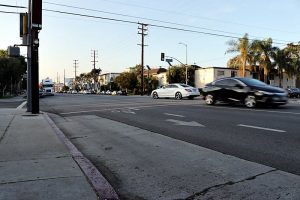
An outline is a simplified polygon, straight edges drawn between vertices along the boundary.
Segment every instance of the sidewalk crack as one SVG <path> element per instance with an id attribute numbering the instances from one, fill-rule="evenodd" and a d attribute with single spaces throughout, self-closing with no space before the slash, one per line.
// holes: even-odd
<path id="1" fill-rule="evenodd" d="M 0 137 L 0 145 L 2 141 L 6 135 L 8 130 L 11 125 L 11 124 L 15 117 L 15 114 L 9 122 L 5 130 L 4 131 L 3 135 Z"/>
<path id="2" fill-rule="evenodd" d="M 203 196 L 207 193 L 213 189 L 217 189 L 236 184 L 251 180 L 253 180 L 260 176 L 276 171 L 277 171 L 277 169 L 273 169 L 266 172 L 255 175 L 241 180 L 235 182 L 231 181 L 229 181 L 225 183 L 219 184 L 205 188 L 205 189 L 190 196 L 185 199 L 187 200 L 192 200 L 199 196 Z"/>

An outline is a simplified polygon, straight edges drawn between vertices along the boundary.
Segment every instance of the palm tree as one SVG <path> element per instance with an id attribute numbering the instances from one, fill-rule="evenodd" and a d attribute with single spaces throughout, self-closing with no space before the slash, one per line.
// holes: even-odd
<path id="1" fill-rule="evenodd" d="M 247 62 L 250 63 L 247 61 L 251 60 L 250 56 L 251 48 L 252 46 L 250 40 L 249 42 L 248 34 L 246 34 L 241 38 L 237 40 L 239 41 L 233 40 L 231 40 L 226 43 L 230 46 L 226 53 L 234 53 L 239 52 L 240 54 L 234 58 L 235 62 L 235 63 L 239 65 L 240 75 L 240 76 L 245 77 L 245 73 Z"/>
<path id="2" fill-rule="evenodd" d="M 272 45 L 272 40 L 273 39 L 269 38 L 266 40 L 257 40 L 253 41 L 252 46 L 252 48 L 258 58 L 258 61 L 260 69 L 263 69 L 264 73 L 264 82 L 267 83 L 268 83 L 269 79 L 269 74 L 271 70 L 273 65 L 272 64 L 271 58 L 273 53 L 275 50 L 275 49 Z"/>
<path id="3" fill-rule="evenodd" d="M 288 72 L 290 70 L 291 66 L 291 59 L 289 59 L 288 55 L 288 51 L 285 49 L 280 49 L 276 47 L 275 47 L 273 52 L 272 53 L 272 59 L 274 60 L 273 67 L 277 67 L 278 74 L 279 80 L 279 87 L 282 87 L 283 72 Z"/>
<path id="4" fill-rule="evenodd" d="M 287 67 L 286 72 L 290 77 L 295 76 L 299 76 L 300 74 L 300 41 L 299 44 L 288 44 L 286 48 L 283 50 L 285 50 L 287 54 L 287 58 L 289 59 L 290 64 L 288 68 Z"/>

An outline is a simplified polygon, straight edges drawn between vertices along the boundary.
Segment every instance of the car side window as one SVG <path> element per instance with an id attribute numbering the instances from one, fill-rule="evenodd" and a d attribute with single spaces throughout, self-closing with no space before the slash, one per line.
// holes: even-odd
<path id="1" fill-rule="evenodd" d="M 228 80 L 226 79 L 221 79 L 223 80 L 219 80 L 214 83 L 214 85 L 224 86 L 228 85 Z"/>
<path id="2" fill-rule="evenodd" d="M 178 86 L 176 85 L 172 85 L 171 88 L 178 88 Z"/>
<path id="3" fill-rule="evenodd" d="M 235 87 L 233 86 L 240 85 L 237 81 L 232 79 L 228 79 L 227 81 L 227 85 L 230 86 Z"/>

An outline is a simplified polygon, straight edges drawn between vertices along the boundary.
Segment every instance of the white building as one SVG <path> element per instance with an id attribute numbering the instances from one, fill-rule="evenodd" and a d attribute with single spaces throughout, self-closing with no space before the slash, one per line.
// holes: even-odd
<path id="1" fill-rule="evenodd" d="M 210 67 L 206 68 L 200 68 L 195 71 L 195 87 L 198 88 L 203 88 L 206 84 L 211 82 L 217 79 L 227 77 L 239 77 L 239 70 L 235 69 L 218 67 Z M 296 77 L 291 78 L 286 74 L 284 74 L 281 83 L 281 87 L 284 88 L 292 88 L 296 86 Z M 270 85 L 276 86 L 279 87 L 279 77 L 274 75 L 273 80 L 270 80 Z M 253 76 L 250 71 L 246 70 L 246 77 L 249 78 L 253 78 Z"/>
<path id="2" fill-rule="evenodd" d="M 286 74 L 284 72 L 283 77 L 281 81 L 281 87 L 285 89 L 288 88 L 295 88 L 296 86 L 296 82 L 297 78 L 295 77 L 290 77 Z M 276 76 L 275 75 L 274 80 L 270 80 L 270 85 L 276 86 L 279 87 L 280 83 L 279 85 L 280 80 L 279 82 L 279 78 L 280 77 Z"/>
<path id="3" fill-rule="evenodd" d="M 235 69 L 218 67 L 209 67 L 205 68 L 200 68 L 195 70 L 195 87 L 198 88 L 202 88 L 207 84 L 217 79 L 227 77 L 238 77 L 239 75 L 239 70 Z M 246 70 L 246 77 L 251 78 L 252 78 L 252 76 L 250 72 Z"/>
<path id="4" fill-rule="evenodd" d="M 120 75 L 120 73 L 106 73 L 99 75 L 99 79 L 100 85 L 107 85 L 112 82 L 113 82 L 116 77 Z"/>

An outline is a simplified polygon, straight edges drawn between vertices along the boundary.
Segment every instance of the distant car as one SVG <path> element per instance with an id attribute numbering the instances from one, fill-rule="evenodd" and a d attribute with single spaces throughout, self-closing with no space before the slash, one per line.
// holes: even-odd
<path id="1" fill-rule="evenodd" d="M 225 78 L 219 79 L 208 84 L 203 88 L 203 96 L 206 104 L 211 105 L 215 104 L 217 101 L 233 103 L 241 103 L 245 105 L 250 108 L 254 108 L 257 104 L 261 103 L 261 104 L 277 106 L 287 104 L 288 100 L 287 92 L 280 88 L 268 85 L 258 80 L 249 78 L 243 78 L 233 77 L 231 78 Z"/>
<path id="2" fill-rule="evenodd" d="M 200 96 L 200 93 L 198 89 L 193 87 L 189 85 L 179 83 L 175 83 L 173 84 L 169 84 L 158 89 L 152 91 L 151 95 L 154 99 L 163 98 L 173 98 L 178 99 L 187 98 L 192 99 L 195 97 Z"/>
<path id="3" fill-rule="evenodd" d="M 298 88 L 287 88 L 288 96 L 290 98 L 299 98 L 300 96 L 300 89 Z"/>
<path id="4" fill-rule="evenodd" d="M 121 90 L 117 92 L 117 95 L 125 95 L 126 97 L 127 93 L 126 90 Z"/>
<path id="5" fill-rule="evenodd" d="M 113 93 L 109 90 L 108 90 L 104 93 L 107 95 L 111 95 Z"/>

